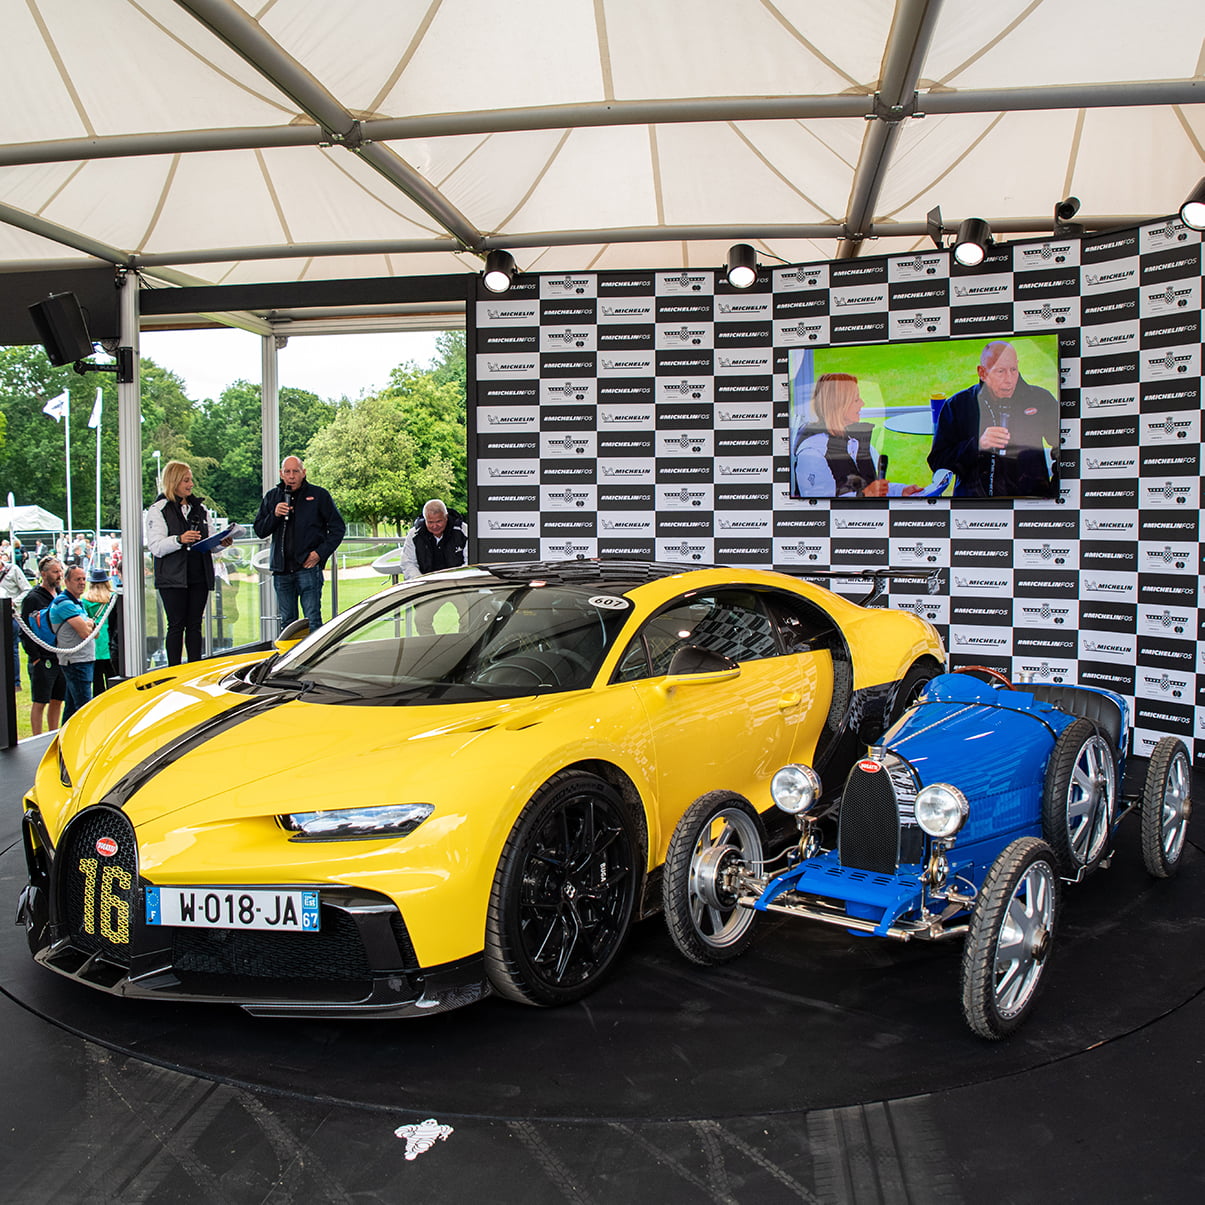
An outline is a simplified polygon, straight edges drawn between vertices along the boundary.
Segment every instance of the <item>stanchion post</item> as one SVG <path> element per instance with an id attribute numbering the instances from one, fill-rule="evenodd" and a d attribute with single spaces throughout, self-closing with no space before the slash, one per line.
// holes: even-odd
<path id="1" fill-rule="evenodd" d="M 17 726 L 17 707 L 12 652 L 14 631 L 13 608 L 12 600 L 6 598 L 0 601 L 0 642 L 4 654 L 0 659 L 0 749 L 14 748 L 18 743 Z"/>

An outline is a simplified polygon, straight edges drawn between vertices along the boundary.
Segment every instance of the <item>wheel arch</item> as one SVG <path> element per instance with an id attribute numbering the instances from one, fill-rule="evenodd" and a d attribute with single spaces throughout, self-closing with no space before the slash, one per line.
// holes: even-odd
<path id="1" fill-rule="evenodd" d="M 556 773 L 577 772 L 588 773 L 605 781 L 618 792 L 636 821 L 639 841 L 644 848 L 639 852 L 643 855 L 646 879 L 648 874 L 651 855 L 650 828 L 650 817 L 648 809 L 635 784 L 627 773 L 614 763 L 601 759 L 583 759 L 561 767 Z"/>

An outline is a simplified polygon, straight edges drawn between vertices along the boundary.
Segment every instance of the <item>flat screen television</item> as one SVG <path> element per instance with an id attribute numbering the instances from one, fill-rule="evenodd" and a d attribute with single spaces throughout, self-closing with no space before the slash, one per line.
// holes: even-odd
<path id="1" fill-rule="evenodd" d="M 1057 452 L 1059 441 L 1059 381 L 1058 334 L 1048 334 L 792 349 L 789 357 L 791 497 L 798 498 L 966 497 L 983 498 L 1058 497 Z"/>

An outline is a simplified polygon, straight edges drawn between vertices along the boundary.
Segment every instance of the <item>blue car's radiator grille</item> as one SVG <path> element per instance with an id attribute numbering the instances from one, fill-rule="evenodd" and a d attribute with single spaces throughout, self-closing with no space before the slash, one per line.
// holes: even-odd
<path id="1" fill-rule="evenodd" d="M 840 860 L 843 866 L 877 873 L 894 874 L 899 866 L 900 822 L 894 786 L 887 770 L 882 764 L 867 760 L 856 763 L 847 779 L 839 813 L 838 846 Z"/>

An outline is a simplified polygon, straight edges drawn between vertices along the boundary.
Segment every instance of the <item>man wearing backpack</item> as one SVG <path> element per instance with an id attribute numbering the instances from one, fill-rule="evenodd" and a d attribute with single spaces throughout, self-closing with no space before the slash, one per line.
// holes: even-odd
<path id="1" fill-rule="evenodd" d="M 59 727 L 61 712 L 66 693 L 66 679 L 55 655 L 34 643 L 22 632 L 22 642 L 27 650 L 32 703 L 31 708 L 31 733 L 38 736 L 43 730 L 43 718 L 51 731 Z M 58 592 L 62 579 L 62 565 L 54 555 L 42 557 L 38 564 L 40 582 L 26 594 L 21 607 L 21 617 L 28 624 L 32 615 L 52 604 Z"/>
<path id="2" fill-rule="evenodd" d="M 62 717 L 63 724 L 92 697 L 95 650 L 95 641 L 87 639 L 97 626 L 80 601 L 87 584 L 87 572 L 81 564 L 66 569 L 63 579 L 63 590 L 51 604 L 49 617 L 57 638 L 59 663 L 65 678 L 65 704 Z"/>

